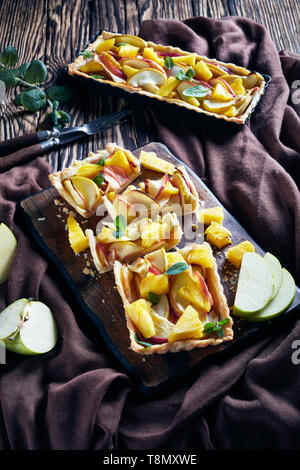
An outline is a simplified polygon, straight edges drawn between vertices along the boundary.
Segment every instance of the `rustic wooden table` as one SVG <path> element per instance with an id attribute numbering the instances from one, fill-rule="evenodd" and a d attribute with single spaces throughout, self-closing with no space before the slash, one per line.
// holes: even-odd
<path id="1" fill-rule="evenodd" d="M 74 57 L 75 51 L 81 49 L 95 32 L 104 29 L 126 33 L 138 34 L 141 22 L 153 18 L 175 18 L 180 20 L 195 16 L 220 17 L 235 15 L 245 16 L 263 24 L 269 31 L 278 49 L 286 49 L 300 54 L 300 4 L 299 0 L 141 0 L 0 0 L 0 52 L 8 45 L 13 45 L 19 50 L 21 62 L 38 58 L 44 61 L 49 71 L 47 85 L 54 83 L 59 73 Z M 100 148 L 109 141 L 115 141 L 132 149 L 145 143 L 151 139 L 147 117 L 141 109 L 135 109 L 134 116 L 131 121 L 95 137 L 81 141 L 83 145 L 75 144 L 60 150 L 47 157 L 54 170 L 70 163 L 75 156 L 79 159 L 85 157 L 89 150 Z M 5 101 L 0 107 L 0 140 L 2 140 L 42 128 L 45 112 L 39 112 L 34 114 L 22 112 L 12 102 L 15 91 L 9 89 Z M 64 109 L 72 115 L 72 125 L 77 125 L 107 113 L 126 107 L 126 100 L 101 95 L 97 98 L 83 89 L 82 94 L 70 105 L 64 105 Z"/>

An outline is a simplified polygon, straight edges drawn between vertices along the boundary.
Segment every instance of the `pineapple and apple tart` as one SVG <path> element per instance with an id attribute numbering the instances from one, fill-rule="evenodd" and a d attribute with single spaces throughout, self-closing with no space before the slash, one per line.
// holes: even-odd
<path id="1" fill-rule="evenodd" d="M 140 38 L 132 35 L 124 35 L 103 31 L 101 35 L 83 51 L 68 67 L 69 74 L 83 77 L 102 82 L 129 92 L 135 92 L 158 100 L 176 104 L 180 106 L 240 124 L 244 123 L 264 92 L 266 82 L 262 75 L 231 63 L 226 63 L 191 52 L 184 51 L 177 47 L 159 45 L 152 42 L 147 42 Z"/>
<path id="2" fill-rule="evenodd" d="M 114 274 L 117 287 L 123 302 L 132 350 L 142 354 L 161 354 L 217 345 L 225 341 L 233 340 L 232 320 L 217 270 L 217 266 L 210 245 L 205 242 L 201 244 L 192 244 L 173 252 L 166 252 L 164 247 L 157 250 L 128 264 L 123 264 L 118 261 L 114 261 Z"/>
<path id="3" fill-rule="evenodd" d="M 182 235 L 182 231 L 177 217 L 175 213 L 169 213 L 162 216 L 157 214 L 153 219 L 147 218 L 143 218 L 126 225 L 125 220 L 122 215 L 118 215 L 115 222 L 107 222 L 100 233 L 95 236 L 92 230 L 88 229 L 85 231 L 88 240 L 94 264 L 99 273 L 102 273 L 113 269 L 113 264 L 116 260 L 122 263 L 127 263 L 137 258 L 163 247 L 168 250 L 174 247 L 180 242 Z"/>
<path id="4" fill-rule="evenodd" d="M 49 179 L 62 197 L 82 216 L 86 218 L 95 213 L 97 209 L 103 202 L 103 196 L 111 192 L 116 194 L 121 191 L 139 175 L 140 171 L 140 162 L 131 152 L 120 147 L 114 143 L 108 143 L 104 149 L 95 153 L 91 152 L 89 156 L 81 161 L 75 160 L 70 167 L 58 172 L 49 175 Z"/>
<path id="5" fill-rule="evenodd" d="M 183 165 L 175 167 L 172 175 L 165 173 L 161 178 L 156 180 L 147 179 L 139 183 L 139 188 L 129 185 L 124 192 L 115 196 L 112 201 L 109 196 L 104 196 L 103 201 L 109 213 L 114 220 L 120 212 L 130 222 L 138 216 L 143 215 L 150 217 L 158 213 L 167 213 L 171 211 L 179 215 L 186 215 L 197 211 L 199 204 L 199 197 L 194 185 L 186 171 Z M 151 160 L 151 153 L 143 157 L 148 159 L 150 163 Z M 166 162 L 160 158 L 163 167 Z"/>

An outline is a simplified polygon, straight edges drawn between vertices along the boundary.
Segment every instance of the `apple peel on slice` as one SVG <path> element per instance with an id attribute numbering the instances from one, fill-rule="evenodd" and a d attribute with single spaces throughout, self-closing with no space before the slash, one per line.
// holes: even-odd
<path id="1" fill-rule="evenodd" d="M 12 262 L 16 252 L 17 248 L 17 241 L 14 235 L 10 229 L 2 222 L 0 225 L 0 285 L 7 281 L 9 274 Z"/>

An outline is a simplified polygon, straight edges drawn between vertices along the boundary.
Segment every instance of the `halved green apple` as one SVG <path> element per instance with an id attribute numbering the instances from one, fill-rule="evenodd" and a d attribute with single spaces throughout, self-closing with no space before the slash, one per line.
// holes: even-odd
<path id="1" fill-rule="evenodd" d="M 4 343 L 7 349 L 19 354 L 28 355 L 33 355 L 46 353 L 53 349 L 56 344 L 58 337 L 56 322 L 50 309 L 42 302 L 24 299 L 19 299 L 0 313 L 0 338 Z"/>
<path id="2" fill-rule="evenodd" d="M 16 252 L 17 248 L 17 241 L 14 235 L 10 229 L 2 222 L 0 225 L 0 285 L 7 281 L 12 262 Z"/>

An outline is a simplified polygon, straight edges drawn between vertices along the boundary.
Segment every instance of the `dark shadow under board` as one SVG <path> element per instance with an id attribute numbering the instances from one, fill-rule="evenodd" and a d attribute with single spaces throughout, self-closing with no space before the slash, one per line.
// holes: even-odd
<path id="1" fill-rule="evenodd" d="M 75 256 L 69 244 L 67 232 L 65 228 L 67 213 L 70 207 L 58 194 L 55 188 L 51 187 L 22 201 L 19 208 L 31 234 L 45 253 L 55 264 L 70 287 L 82 309 L 95 325 L 105 343 L 131 376 L 135 379 L 140 390 L 144 395 L 160 391 L 175 381 L 182 379 L 190 372 L 198 367 L 228 354 L 233 354 L 237 348 L 246 347 L 247 341 L 262 334 L 266 330 L 295 314 L 300 300 L 300 291 L 297 287 L 295 299 L 287 312 L 270 322 L 263 324 L 256 324 L 234 318 L 234 339 L 230 342 L 225 342 L 215 347 L 210 347 L 184 352 L 147 356 L 137 354 L 130 349 L 128 330 L 125 323 L 125 317 L 121 299 L 116 288 L 112 272 L 93 276 L 82 273 L 88 262 L 93 269 L 93 261 L 88 251 Z M 221 250 L 214 249 L 222 284 L 229 306 L 233 305 L 238 277 L 238 271 L 224 258 L 228 247 Z M 232 244 L 237 244 L 247 239 L 254 244 L 257 253 L 264 254 L 263 251 L 241 226 L 235 218 L 224 208 L 224 224 L 232 233 Z M 221 204 L 196 174 L 186 166 L 188 172 L 206 207 L 221 206 Z M 160 157 L 177 165 L 182 163 L 163 144 L 152 142 L 132 152 L 139 158 L 140 150 L 156 152 Z M 84 230 L 88 227 L 95 230 L 99 217 L 93 216 L 87 221 L 77 214 L 76 218 Z M 146 178 L 159 179 L 161 174 L 144 169 L 134 184 Z M 183 238 L 178 247 L 183 246 L 191 241 Z M 55 204 L 55 199 L 59 204 Z"/>

